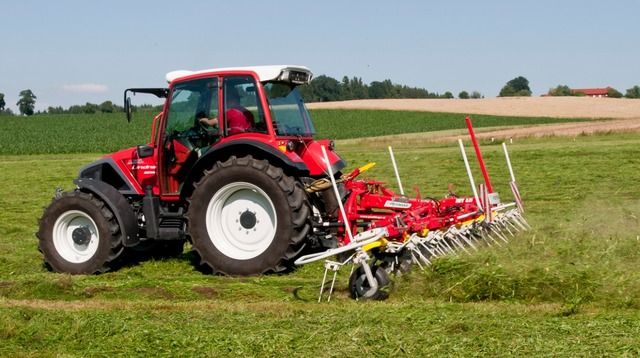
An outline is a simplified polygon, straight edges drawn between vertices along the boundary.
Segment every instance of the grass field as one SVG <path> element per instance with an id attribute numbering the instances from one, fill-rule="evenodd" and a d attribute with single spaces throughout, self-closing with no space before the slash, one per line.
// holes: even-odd
<path id="1" fill-rule="evenodd" d="M 95 276 L 73 276 L 50 273 L 43 267 L 34 232 L 43 206 L 49 203 L 56 187 L 70 188 L 80 166 L 100 157 L 102 151 L 62 154 L 0 155 L 0 181 L 5 189 L 0 200 L 0 355 L 13 357 L 86 356 L 345 356 L 349 355 L 390 356 L 636 356 L 640 354 L 640 272 L 640 191 L 637 184 L 640 171 L 640 135 L 633 133 L 564 138 L 520 139 L 508 146 L 532 230 L 518 234 L 507 246 L 485 248 L 473 255 L 462 254 L 438 259 L 432 267 L 394 278 L 388 301 L 364 302 L 348 299 L 348 269 L 340 273 L 332 302 L 316 303 L 323 267 L 319 263 L 306 266 L 289 275 L 248 278 L 234 278 L 204 275 L 193 268 L 188 252 L 175 259 L 142 261 L 111 273 Z M 424 196 L 443 197 L 450 182 L 461 196 L 471 194 L 457 143 L 414 142 L 392 144 L 406 190 L 417 184 Z M 366 176 L 395 183 L 384 140 L 361 143 L 338 141 L 337 148 L 352 168 L 373 161 L 378 163 Z M 508 201 L 507 170 L 500 145 L 484 143 L 483 152 L 495 187 Z"/>
<path id="2" fill-rule="evenodd" d="M 0 155 L 49 154 L 86 153 L 109 153 L 122 149 L 149 142 L 153 119 L 157 113 L 150 112 L 135 113 L 131 123 L 127 122 L 123 113 L 80 115 L 43 115 L 27 117 L 0 117 Z M 406 133 L 417 133 L 466 128 L 463 116 L 458 114 L 398 111 L 346 110 L 334 110 L 318 109 L 310 111 L 317 129 L 319 139 L 343 139 L 382 136 Z M 577 121 L 576 119 L 524 118 L 478 115 L 473 117 L 476 128 L 503 126 L 541 124 Z"/>

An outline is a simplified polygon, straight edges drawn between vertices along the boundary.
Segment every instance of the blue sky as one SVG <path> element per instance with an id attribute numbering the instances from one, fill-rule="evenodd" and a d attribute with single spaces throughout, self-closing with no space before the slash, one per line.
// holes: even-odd
<path id="1" fill-rule="evenodd" d="M 37 97 L 36 109 L 111 101 L 121 105 L 123 90 L 129 87 L 165 87 L 164 73 L 179 69 L 195 70 L 220 67 L 278 64 L 308 65 L 316 76 L 323 74 L 341 80 L 343 76 L 359 77 L 366 83 L 388 79 L 395 83 L 442 93 L 449 91 L 456 95 L 461 91 L 477 91 L 487 97 L 495 97 L 506 82 L 518 76 L 526 76 L 535 97 L 560 84 L 575 88 L 612 86 L 622 92 L 640 83 L 640 35 L 638 28 L 639 0 L 604 1 L 585 0 L 491 1 L 418 1 L 332 1 L 205 1 L 191 0 L 171 1 L 90 1 L 70 0 L 48 1 L 4 1 L 0 6 L 0 93 L 4 93 L 7 106 L 17 113 L 16 104 L 20 90 L 31 89 Z M 151 102 L 146 97 L 137 101 Z"/>

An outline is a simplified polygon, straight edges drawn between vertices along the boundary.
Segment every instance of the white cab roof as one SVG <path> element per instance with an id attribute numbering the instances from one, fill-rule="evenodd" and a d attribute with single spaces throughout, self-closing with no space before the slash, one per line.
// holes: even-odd
<path id="1" fill-rule="evenodd" d="M 233 71 L 248 71 L 255 72 L 258 76 L 260 82 L 277 79 L 284 69 L 288 69 L 299 70 L 307 72 L 311 72 L 310 69 L 304 66 L 292 65 L 270 65 L 268 66 L 256 66 L 240 67 L 218 68 L 197 71 L 183 70 L 172 71 L 166 74 L 166 80 L 170 83 L 175 80 L 183 77 L 200 74 Z"/>

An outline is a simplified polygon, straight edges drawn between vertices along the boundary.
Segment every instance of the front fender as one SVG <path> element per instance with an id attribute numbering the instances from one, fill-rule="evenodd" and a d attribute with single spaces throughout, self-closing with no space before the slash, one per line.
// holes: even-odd
<path id="1" fill-rule="evenodd" d="M 123 240 L 123 245 L 126 247 L 134 246 L 140 242 L 138 231 L 137 220 L 134 212 L 127 200 L 119 191 L 112 186 L 100 180 L 88 178 L 80 178 L 73 181 L 76 186 L 82 190 L 90 192 L 104 201 L 109 208 L 113 212 L 120 227 L 120 234 Z"/>

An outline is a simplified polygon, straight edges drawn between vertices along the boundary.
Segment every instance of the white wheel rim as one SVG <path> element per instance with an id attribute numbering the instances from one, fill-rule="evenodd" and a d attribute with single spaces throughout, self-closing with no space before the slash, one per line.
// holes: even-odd
<path id="1" fill-rule="evenodd" d="M 72 210 L 64 213 L 57 219 L 53 227 L 53 240 L 54 246 L 59 255 L 67 261 L 74 263 L 82 263 L 91 259 L 97 251 L 99 243 L 99 236 L 97 226 L 90 216 L 81 211 L 76 210 Z M 76 243 L 73 238 L 73 231 L 81 228 L 85 228 L 89 229 L 90 235 L 87 242 L 82 244 Z"/>
<path id="2" fill-rule="evenodd" d="M 215 194 L 209 203 L 206 214 L 206 225 L 209 238 L 217 249 L 226 256 L 233 259 L 244 260 L 255 258 L 265 251 L 271 244 L 275 236 L 277 225 L 277 217 L 274 205 L 266 193 L 258 187 L 252 184 L 244 182 L 237 182 L 226 185 Z"/>

